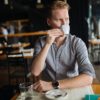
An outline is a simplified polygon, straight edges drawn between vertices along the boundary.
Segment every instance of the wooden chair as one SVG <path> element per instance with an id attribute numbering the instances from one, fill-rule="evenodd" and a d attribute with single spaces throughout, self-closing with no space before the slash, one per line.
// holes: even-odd
<path id="1" fill-rule="evenodd" d="M 7 58 L 8 68 L 9 78 L 9 82 L 10 84 L 12 79 L 16 79 L 16 84 L 19 84 L 20 83 L 19 79 L 22 78 L 23 79 L 24 77 L 24 81 L 27 81 L 27 76 L 26 78 L 27 72 L 28 68 L 27 70 L 27 65 L 22 52 L 18 53 L 12 52 L 7 52 Z M 22 74 L 21 68 L 25 70 L 24 71 Z"/>
<path id="2" fill-rule="evenodd" d="M 100 94 L 100 84 L 93 84 L 92 87 L 95 94 Z"/>

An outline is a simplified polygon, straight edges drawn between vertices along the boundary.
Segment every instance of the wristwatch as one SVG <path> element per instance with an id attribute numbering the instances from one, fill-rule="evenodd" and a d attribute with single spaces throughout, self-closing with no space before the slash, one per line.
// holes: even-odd
<path id="1" fill-rule="evenodd" d="M 53 82 L 52 81 L 52 85 L 54 89 L 59 89 L 59 82 L 57 81 Z"/>

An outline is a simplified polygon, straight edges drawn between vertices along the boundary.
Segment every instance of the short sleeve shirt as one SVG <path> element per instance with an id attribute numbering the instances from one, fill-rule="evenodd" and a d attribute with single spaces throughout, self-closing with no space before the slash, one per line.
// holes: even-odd
<path id="1" fill-rule="evenodd" d="M 79 75 L 80 74 L 84 73 L 89 75 L 93 77 L 95 77 L 95 72 L 93 67 L 89 59 L 87 49 L 84 42 L 79 38 L 73 35 L 69 35 L 67 36 L 66 37 L 64 43 L 58 48 L 55 43 L 52 44 L 48 52 L 45 62 L 44 70 L 42 72 L 41 77 L 43 80 L 50 81 L 59 80 L 67 78 L 71 78 Z M 40 38 L 37 42 L 34 49 L 34 56 L 35 58 L 44 46 L 45 44 L 46 36 L 44 36 Z"/>

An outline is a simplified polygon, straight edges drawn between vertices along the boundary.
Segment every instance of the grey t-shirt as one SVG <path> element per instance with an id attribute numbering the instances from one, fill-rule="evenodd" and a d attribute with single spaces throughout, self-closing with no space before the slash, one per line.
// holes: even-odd
<path id="1" fill-rule="evenodd" d="M 48 52 L 48 54 L 46 58 L 44 70 L 42 71 L 41 78 L 44 80 L 49 81 L 60 80 L 62 79 L 74 77 L 80 74 L 84 73 L 89 75 L 95 77 L 95 72 L 93 67 L 88 57 L 88 54 L 87 49 L 84 42 L 79 38 L 75 37 L 77 36 L 72 35 L 68 35 L 65 40 L 63 44 L 58 48 L 55 43 L 52 44 Z M 44 36 L 40 38 L 36 43 L 34 50 L 34 57 L 36 57 L 36 56 L 40 51 L 43 47 L 45 43 L 46 36 Z"/>

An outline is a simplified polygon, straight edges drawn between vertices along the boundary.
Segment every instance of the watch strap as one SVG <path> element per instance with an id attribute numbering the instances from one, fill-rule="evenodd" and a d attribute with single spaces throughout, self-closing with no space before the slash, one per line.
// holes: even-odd
<path id="1" fill-rule="evenodd" d="M 54 89 L 59 89 L 59 82 L 57 81 L 53 82 L 52 81 L 52 85 Z"/>

